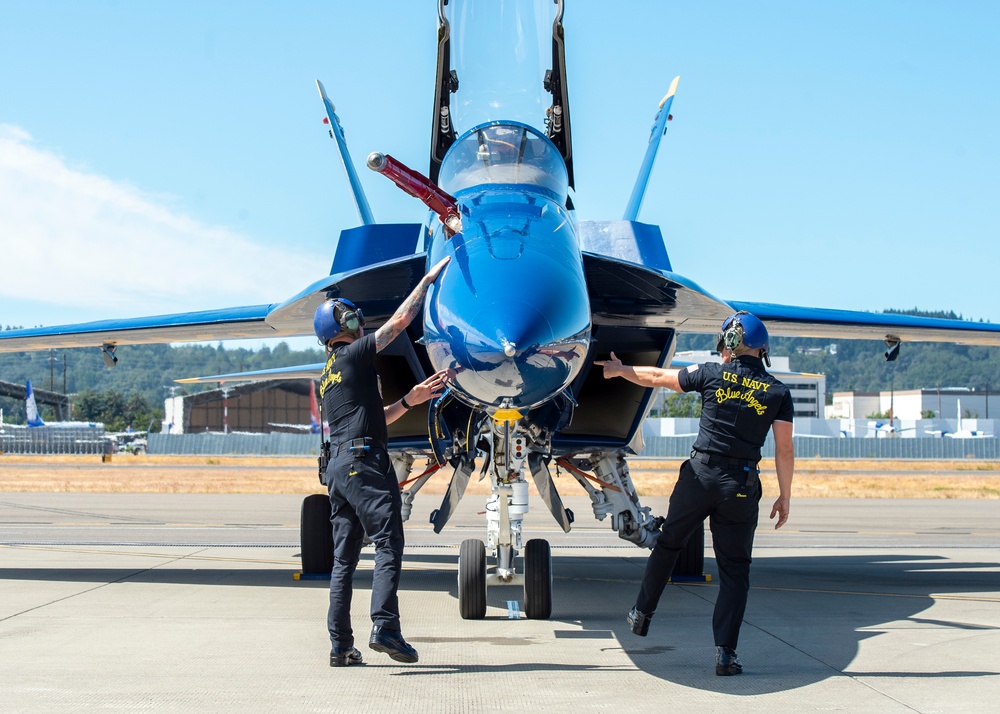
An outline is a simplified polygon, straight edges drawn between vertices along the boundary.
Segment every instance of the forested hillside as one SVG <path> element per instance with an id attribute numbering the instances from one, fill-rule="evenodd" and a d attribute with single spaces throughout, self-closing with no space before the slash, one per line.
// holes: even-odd
<path id="1" fill-rule="evenodd" d="M 221 345 L 155 345 L 123 346 L 118 349 L 119 363 L 115 368 L 105 368 L 98 348 L 0 355 L 0 380 L 22 383 L 29 378 L 37 388 L 80 395 L 74 399 L 74 418 L 106 421 L 110 428 L 122 428 L 131 421 L 140 429 L 158 413 L 162 416 L 163 401 L 172 391 L 183 394 L 209 389 L 212 385 L 177 386 L 173 379 L 321 362 L 324 358 L 320 349 L 291 350 L 284 342 L 275 347 L 257 350 L 225 348 Z M 885 346 L 881 341 L 823 340 L 787 338 L 773 338 L 771 354 L 789 356 L 792 371 L 826 373 L 828 394 L 837 391 L 870 391 L 944 387 L 967 387 L 1000 391 L 1000 348 L 972 347 L 944 344 L 905 343 L 896 362 L 887 363 L 883 356 Z M 716 340 L 712 336 L 681 336 L 677 350 L 713 349 Z M 8 422 L 24 422 L 24 403 L 0 397 L 0 404 Z M 960 320 L 953 312 L 893 311 Z"/>
<path id="2" fill-rule="evenodd" d="M 80 395 L 74 401 L 74 418 L 100 420 L 110 425 L 116 420 L 123 429 L 132 420 L 136 428 L 146 428 L 148 421 L 158 413 L 162 417 L 163 401 L 173 391 L 179 395 L 210 389 L 216 385 L 176 385 L 175 379 L 320 362 L 324 359 L 320 349 L 293 351 L 283 342 L 274 347 L 257 350 L 226 348 L 222 345 L 125 345 L 118 348 L 119 363 L 113 368 L 105 368 L 99 348 L 77 349 L 0 355 L 0 380 L 21 383 L 30 379 L 36 388 Z M 16 400 L 0 397 L 0 404 L 8 422 L 24 422 L 24 404 Z M 124 405 L 130 402 L 133 408 L 126 413 Z M 79 410 L 88 407 L 93 410 L 85 414 Z"/>

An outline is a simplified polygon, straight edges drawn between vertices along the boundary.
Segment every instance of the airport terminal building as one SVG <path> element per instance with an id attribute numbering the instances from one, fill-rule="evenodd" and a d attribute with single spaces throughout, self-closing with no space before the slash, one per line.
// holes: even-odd
<path id="1" fill-rule="evenodd" d="M 165 400 L 162 433 L 183 434 L 214 432 L 221 433 L 235 432 L 258 433 L 308 431 L 311 410 L 309 379 L 250 382 L 208 390 L 189 395 L 171 397 Z"/>

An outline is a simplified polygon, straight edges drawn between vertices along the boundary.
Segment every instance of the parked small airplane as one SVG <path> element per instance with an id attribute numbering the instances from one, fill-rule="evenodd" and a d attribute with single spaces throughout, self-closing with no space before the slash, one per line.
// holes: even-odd
<path id="1" fill-rule="evenodd" d="M 874 431 L 876 438 L 894 437 L 898 436 L 905 431 L 914 431 L 916 427 L 897 427 L 893 421 L 886 422 L 875 420 L 867 422 L 867 427 Z"/>
<path id="2" fill-rule="evenodd" d="M 936 436 L 960 439 L 979 438 L 991 438 L 995 435 L 991 432 L 987 432 L 982 430 L 965 428 L 964 422 L 965 418 L 962 415 L 961 400 L 957 400 L 957 415 L 958 427 L 953 433 L 943 429 L 939 430 L 926 430 L 925 433 Z"/>
<path id="3" fill-rule="evenodd" d="M 396 400 L 417 382 L 443 367 L 456 372 L 447 392 L 429 404 L 425 417 L 413 409 L 390 427 L 390 447 L 406 507 L 441 464 L 455 468 L 446 496 L 430 518 L 436 532 L 446 525 L 480 460 L 493 490 L 486 506 L 486 540 L 464 540 L 459 555 L 459 610 L 463 618 L 485 617 L 487 583 L 523 584 L 525 615 L 545 619 L 551 611 L 552 573 L 548 542 L 521 538 L 530 475 L 555 521 L 568 533 L 575 517 L 563 504 L 549 468 L 561 469 L 589 495 L 595 517 L 637 547 L 652 546 L 660 522 L 640 500 L 629 475 L 627 458 L 642 451 L 642 426 L 655 391 L 620 381 L 608 382 L 592 364 L 614 352 L 630 365 L 669 365 L 679 333 L 714 334 L 733 311 L 748 310 L 766 322 L 771 335 L 886 341 L 886 359 L 895 359 L 903 341 L 938 341 L 1000 346 L 1000 325 L 719 299 L 673 269 L 660 229 L 637 220 L 679 83 L 675 78 L 659 105 L 634 187 L 620 220 L 578 220 L 571 196 L 575 181 L 562 0 L 522 0 L 503 4 L 465 0 L 438 0 L 437 64 L 427 177 L 380 152 L 371 153 L 366 164 L 427 205 L 411 224 L 376 224 L 345 143 L 339 120 L 322 84 L 317 84 L 363 225 L 341 232 L 331 271 L 282 303 L 1 332 L 0 351 L 98 346 L 112 366 L 117 345 L 311 335 L 314 309 L 328 297 L 346 296 L 362 308 L 372 330 L 383 324 L 431 266 L 449 255 L 451 264 L 427 294 L 422 315 L 378 359 L 385 399 Z M 330 572 L 329 499 L 315 494 L 303 503 L 302 552 L 304 571 Z M 550 46 L 528 87 L 507 82 L 534 54 L 514 51 L 531 43 L 531 32 L 543 33 Z M 476 51 L 484 37 L 496 48 L 512 48 L 508 65 L 487 67 L 496 87 L 472 81 L 484 75 Z M 692 537 L 686 556 L 700 576 L 704 540 Z M 427 456 L 434 466 L 411 477 L 415 459 Z M 527 96 L 535 98 L 524 113 L 511 110 Z M 496 564 L 488 573 L 487 551 Z"/>
<path id="4" fill-rule="evenodd" d="M 925 430 L 925 433 L 939 437 L 943 437 L 961 439 L 984 438 L 993 438 L 994 434 L 991 432 L 987 432 L 979 430 L 959 429 L 953 432 L 942 430 L 932 429 L 930 430 Z"/>
<path id="5" fill-rule="evenodd" d="M 33 390 L 30 380 L 26 381 L 26 395 L 25 400 L 26 408 L 27 426 L 32 427 L 67 428 L 93 428 L 101 425 L 95 422 L 73 421 L 65 421 L 45 422 L 40 415 Z"/>

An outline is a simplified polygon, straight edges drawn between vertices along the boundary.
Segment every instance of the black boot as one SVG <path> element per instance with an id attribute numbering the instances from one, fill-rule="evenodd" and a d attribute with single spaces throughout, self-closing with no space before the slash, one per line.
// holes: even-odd
<path id="1" fill-rule="evenodd" d="M 650 622 L 654 613 L 643 613 L 633 606 L 627 616 L 627 621 L 632 632 L 636 635 L 645 637 L 648 633 Z"/>
<path id="2" fill-rule="evenodd" d="M 400 631 L 387 629 L 377 625 L 373 627 L 368 647 L 376 651 L 388 654 L 394 660 L 406 663 L 414 663 L 418 661 L 418 652 L 404 640 Z"/>
<path id="3" fill-rule="evenodd" d="M 359 650 L 353 647 L 342 648 L 336 646 L 332 648 L 330 656 L 330 667 L 358 665 L 363 664 L 362 656 Z"/>
<path id="4" fill-rule="evenodd" d="M 723 646 L 717 646 L 716 673 L 719 676 L 727 676 L 736 675 L 742 673 L 743 668 L 742 663 L 737 654 L 732 648 Z"/>

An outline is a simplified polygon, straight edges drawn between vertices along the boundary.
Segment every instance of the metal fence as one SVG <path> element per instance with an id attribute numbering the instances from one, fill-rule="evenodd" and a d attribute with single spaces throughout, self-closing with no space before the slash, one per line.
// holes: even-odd
<path id="1" fill-rule="evenodd" d="M 4 424 L 0 430 L 0 453 L 19 454 L 104 454 L 109 444 L 103 425 L 71 427 L 42 426 L 38 427 L 15 426 Z"/>
<path id="2" fill-rule="evenodd" d="M 1000 460 L 1000 439 L 985 438 L 971 439 L 830 438 L 793 437 L 797 458 L 952 460 L 967 459 Z M 181 435 L 149 434 L 148 454 L 227 455 L 288 455 L 319 456 L 319 436 L 310 434 L 271 433 L 267 434 L 187 434 Z M 684 458 L 690 453 L 693 436 L 678 437 L 648 437 L 641 458 Z M 772 458 L 774 453 L 773 440 L 769 437 L 763 449 L 764 458 Z"/>
<path id="3" fill-rule="evenodd" d="M 959 460 L 964 459 L 1000 460 L 1000 439 L 990 438 L 950 438 L 928 439 L 876 438 L 821 438 L 798 436 L 793 438 L 796 458 L 861 459 Z M 646 446 L 640 457 L 665 458 L 683 458 L 689 455 L 694 437 L 653 437 L 646 439 Z M 773 439 L 769 436 L 762 450 L 763 458 L 772 458 L 774 454 Z"/>
<path id="4" fill-rule="evenodd" d="M 319 456 L 320 436 L 312 434 L 272 433 L 250 434 L 245 433 L 229 434 L 155 434 L 148 434 L 147 453 L 154 454 L 195 455 L 258 455 L 263 456 L 286 455 Z"/>

